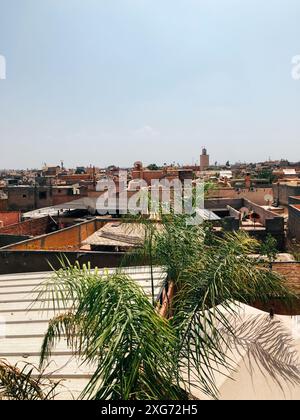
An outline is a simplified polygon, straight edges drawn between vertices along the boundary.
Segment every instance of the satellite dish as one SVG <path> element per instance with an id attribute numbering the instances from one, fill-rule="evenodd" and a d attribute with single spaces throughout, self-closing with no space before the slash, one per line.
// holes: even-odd
<path id="1" fill-rule="evenodd" d="M 266 194 L 264 197 L 265 202 L 269 205 L 273 202 L 273 196 L 270 194 Z"/>

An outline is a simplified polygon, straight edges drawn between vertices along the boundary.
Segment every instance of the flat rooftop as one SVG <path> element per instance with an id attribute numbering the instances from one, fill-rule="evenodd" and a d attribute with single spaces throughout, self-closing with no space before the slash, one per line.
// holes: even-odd
<path id="1" fill-rule="evenodd" d="M 108 222 L 101 228 L 90 236 L 84 241 L 83 240 L 83 245 L 104 246 L 109 246 L 132 247 L 142 245 L 145 237 L 145 226 L 140 223 L 131 223 L 117 222 Z M 156 229 L 162 228 L 162 224 L 156 223 Z"/>

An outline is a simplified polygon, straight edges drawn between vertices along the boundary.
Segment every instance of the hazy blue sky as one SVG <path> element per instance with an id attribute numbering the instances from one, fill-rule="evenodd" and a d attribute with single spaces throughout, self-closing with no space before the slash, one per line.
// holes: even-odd
<path id="1" fill-rule="evenodd" d="M 83 164 L 107 165 L 111 164 L 130 165 L 135 161 L 192 163 L 197 159 L 202 145 L 206 145 L 214 162 L 263 160 L 269 157 L 300 160 L 300 83 L 291 78 L 291 58 L 300 54 L 300 0 L 0 0 L 0 54 L 5 56 L 7 61 L 7 80 L 0 80 L 0 167 L 40 167 L 43 162 L 58 163 L 62 158 L 67 166 Z"/>

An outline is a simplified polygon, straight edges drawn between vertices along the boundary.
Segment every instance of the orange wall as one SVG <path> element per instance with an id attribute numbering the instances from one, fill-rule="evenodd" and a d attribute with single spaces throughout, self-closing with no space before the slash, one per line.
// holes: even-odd
<path id="1" fill-rule="evenodd" d="M 47 229 L 50 227 L 51 223 L 50 217 L 46 216 L 36 219 L 30 219 L 23 222 L 14 224 L 1 228 L 0 229 L 0 234 L 23 235 L 35 236 L 42 235 L 50 231 Z"/>
<path id="2" fill-rule="evenodd" d="M 152 180 L 159 180 L 163 178 L 163 177 L 167 177 L 169 179 L 174 179 L 179 177 L 179 173 L 178 170 L 174 169 L 149 170 L 144 168 L 140 170 L 133 170 L 132 173 L 132 179 L 142 179 L 146 181 L 148 185 L 150 185 Z"/>
<path id="3" fill-rule="evenodd" d="M 96 220 L 86 222 L 52 233 L 45 235 L 16 244 L 3 248 L 2 250 L 70 250 L 75 250 L 79 249 L 82 242 L 89 236 L 102 227 L 106 223 Z"/>
<path id="4" fill-rule="evenodd" d="M 88 174 L 75 174 L 71 175 L 59 175 L 59 179 L 64 180 L 62 181 L 73 182 L 79 182 L 83 180 L 91 180 L 93 179 L 92 175 Z"/>
<path id="5" fill-rule="evenodd" d="M 0 228 L 2 224 L 3 228 L 4 227 L 15 224 L 19 223 L 20 219 L 20 212 L 0 212 Z"/>

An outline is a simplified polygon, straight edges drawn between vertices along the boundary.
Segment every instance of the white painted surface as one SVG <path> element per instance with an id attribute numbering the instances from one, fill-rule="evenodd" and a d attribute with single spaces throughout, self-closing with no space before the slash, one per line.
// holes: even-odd
<path id="1" fill-rule="evenodd" d="M 0 358 L 6 359 L 13 365 L 17 363 L 20 368 L 26 363 L 31 363 L 38 367 L 40 351 L 45 331 L 47 330 L 48 322 L 55 314 L 53 310 L 41 311 L 43 303 L 48 306 L 49 302 L 35 301 L 38 297 L 37 287 L 46 280 L 51 279 L 52 273 L 26 273 L 0 276 L 0 322 L 3 327 L 0 331 L 5 331 L 5 336 L 0 338 Z M 71 350 L 67 347 L 65 339 L 62 339 L 53 351 L 50 364 L 46 369 L 45 374 L 50 376 L 53 380 L 63 381 L 59 387 L 58 399 L 70 399 L 77 398 L 88 382 L 91 372 L 91 367 L 81 366 L 73 356 Z M 133 267 L 123 271 L 142 287 L 147 295 L 151 298 L 151 282 L 150 269 L 146 267 Z M 154 268 L 155 294 L 158 297 L 165 274 L 161 268 Z M 112 273 L 116 269 L 108 269 L 107 272 Z"/>

